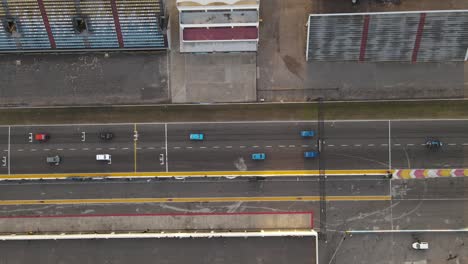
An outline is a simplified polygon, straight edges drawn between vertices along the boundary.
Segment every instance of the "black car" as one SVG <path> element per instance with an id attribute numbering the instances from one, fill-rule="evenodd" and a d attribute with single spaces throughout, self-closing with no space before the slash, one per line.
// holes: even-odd
<path id="1" fill-rule="evenodd" d="M 99 133 L 99 138 L 102 140 L 112 140 L 114 136 L 115 135 L 111 132 L 103 132 Z"/>

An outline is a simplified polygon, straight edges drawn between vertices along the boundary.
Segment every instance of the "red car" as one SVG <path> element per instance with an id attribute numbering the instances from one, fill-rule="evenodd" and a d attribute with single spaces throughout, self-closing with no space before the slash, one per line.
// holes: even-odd
<path id="1" fill-rule="evenodd" d="M 36 141 L 43 142 L 48 141 L 50 137 L 49 134 L 43 133 L 38 133 L 40 134 L 35 134 L 34 138 Z"/>

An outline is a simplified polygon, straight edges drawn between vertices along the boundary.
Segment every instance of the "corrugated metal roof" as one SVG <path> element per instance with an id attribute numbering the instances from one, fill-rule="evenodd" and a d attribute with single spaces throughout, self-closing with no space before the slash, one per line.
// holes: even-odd
<path id="1" fill-rule="evenodd" d="M 384 57 L 386 61 L 410 61 L 414 45 L 420 16 L 417 14 L 409 14 L 404 16 L 400 15 L 371 15 L 370 18 L 369 29 L 365 57 L 365 61 L 377 61 Z"/>
<path id="2" fill-rule="evenodd" d="M 119 48 L 119 39 L 114 18 L 116 14 L 119 22 L 122 43 L 121 48 L 165 48 L 164 36 L 159 25 L 159 19 L 162 9 L 160 0 L 115 0 L 117 14 L 112 11 L 112 0 L 42 0 L 44 8 L 57 49 L 108 49 Z M 4 21 L 9 18 L 13 18 L 17 21 L 20 34 L 15 36 L 0 29 L 0 50 L 22 50 L 26 49 L 43 50 L 51 49 L 51 42 L 47 33 L 47 23 L 45 23 L 37 0 L 2 0 L 7 3 L 0 7 L 0 19 Z M 85 19 L 87 29 L 81 32 L 77 31 L 74 24 L 76 18 Z"/>
<path id="3" fill-rule="evenodd" d="M 466 52 L 468 48 L 468 12 L 464 13 L 449 13 L 445 14 L 433 13 L 428 13 L 426 17 L 426 21 L 423 32 L 418 57 L 418 61 L 459 61 L 464 60 Z"/>
<path id="4" fill-rule="evenodd" d="M 4 4 L 0 9 L 0 18 L 4 24 L 6 18 L 12 18 L 17 22 L 19 34 L 14 34 L 12 35 L 4 30 L 0 33 L 0 49 L 8 50 L 23 49 L 50 49 L 51 47 L 37 1 L 33 0 L 9 0 L 7 9 Z"/>
<path id="5" fill-rule="evenodd" d="M 463 61 L 468 47 L 468 11 L 464 10 L 460 11 L 446 11 L 404 12 L 345 14 L 316 14 L 309 17 L 308 59 L 319 61 L 357 61 L 362 54 L 365 61 L 417 61 Z M 365 16 L 369 16 L 369 25 L 367 34 L 363 34 Z M 418 36 L 418 28 L 420 21 L 422 26 Z M 427 14 L 421 19 L 422 13 Z M 365 46 L 361 47 L 362 42 Z"/>
<path id="6" fill-rule="evenodd" d="M 363 16 L 339 16 L 335 17 L 315 17 L 311 18 L 309 28 L 310 32 L 309 39 L 309 60 L 324 60 L 339 61 L 358 60 L 360 48 L 360 44 L 364 18 Z M 347 25 L 345 26 L 336 26 L 338 25 Z"/>

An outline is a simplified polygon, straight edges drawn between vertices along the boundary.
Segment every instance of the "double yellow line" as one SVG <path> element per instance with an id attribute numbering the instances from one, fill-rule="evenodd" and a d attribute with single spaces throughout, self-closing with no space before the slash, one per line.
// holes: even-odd
<path id="1" fill-rule="evenodd" d="M 305 201 L 303 202 L 312 201 L 319 201 L 321 196 L 271 196 L 269 197 L 196 197 L 174 198 L 112 198 L 90 199 L 60 199 L 38 200 L 0 200 L 0 205 L 45 205 L 43 204 L 52 205 L 72 205 L 95 204 L 126 204 L 149 203 L 209 203 L 232 202 L 280 202 Z M 327 196 L 326 201 L 387 201 L 391 199 L 391 196 Z"/>
<path id="2" fill-rule="evenodd" d="M 112 178 L 151 177 L 226 177 L 249 177 L 253 176 L 274 177 L 292 177 L 317 176 L 321 173 L 317 170 L 268 170 L 266 171 L 192 171 L 182 172 L 178 171 L 170 172 L 117 172 L 111 173 L 107 172 L 85 173 L 59 173 L 37 174 L 0 174 L 0 179 L 52 179 L 81 178 L 90 178 L 94 177 L 99 178 L 107 177 Z M 330 176 L 364 175 L 387 175 L 388 171 L 386 170 L 327 170 L 326 174 Z M 136 170 L 137 163 L 136 148 L 136 143 L 135 141 L 134 165 Z"/>

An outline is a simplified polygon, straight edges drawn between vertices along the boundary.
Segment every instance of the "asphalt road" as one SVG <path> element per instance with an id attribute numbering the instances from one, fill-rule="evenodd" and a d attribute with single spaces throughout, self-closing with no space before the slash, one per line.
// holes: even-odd
<path id="1" fill-rule="evenodd" d="M 315 239 L 310 237 L 294 238 L 282 238 L 239 238 L 173 239 L 135 239 L 64 241 L 19 241 L 3 242 L 0 251 L 0 263 L 36 264 L 63 263 L 71 264 L 92 263 L 111 263 L 115 264 L 136 263 L 165 263 L 170 264 L 183 263 L 204 264 L 208 263 L 219 264 L 228 264 L 237 263 L 256 264 L 260 263 L 279 264 L 293 263 L 300 264 L 315 264 Z"/>
<path id="2" fill-rule="evenodd" d="M 453 229 L 466 228 L 468 216 L 467 204 L 468 182 L 465 178 L 444 178 L 409 180 L 391 180 L 368 176 L 328 177 L 326 188 L 328 197 L 339 196 L 350 196 L 344 201 L 328 201 L 326 225 L 328 232 L 328 242 L 320 244 L 321 259 L 326 263 L 335 256 L 336 263 L 360 263 L 402 259 L 406 257 L 416 260 L 426 259 L 436 261 L 448 257 L 448 253 L 466 258 L 463 237 L 457 237 L 454 243 L 454 236 L 434 236 L 420 233 L 420 238 L 427 241 L 436 248 L 443 248 L 448 251 L 426 254 L 412 251 L 409 246 L 415 236 L 379 235 L 354 235 L 343 241 L 343 232 L 349 230 L 412 230 Z M 0 206 L 0 217 L 6 217 L 17 225 L 25 224 L 22 219 L 28 216 L 48 216 L 43 223 L 49 225 L 54 225 L 57 230 L 69 230 L 80 226 L 79 222 L 85 219 L 76 216 L 159 213 L 164 214 L 240 212 L 314 212 L 314 225 L 317 230 L 320 226 L 320 204 L 316 201 L 299 201 L 294 199 L 280 202 L 268 201 L 257 202 L 255 198 L 277 196 L 320 195 L 318 178 L 310 177 L 295 178 L 270 178 L 260 181 L 251 181 L 247 179 L 230 180 L 226 179 L 151 180 L 110 180 L 77 182 L 72 180 L 54 181 L 34 181 L 0 182 L 0 201 L 42 199 L 66 199 L 164 197 L 251 197 L 251 201 L 171 203 L 105 204 L 41 205 L 27 205 L 21 204 Z M 1 254 L 4 260 L 9 260 L 15 256 L 20 256 L 20 263 L 27 263 L 32 260 L 27 256 L 36 256 L 40 260 L 47 258 L 53 260 L 60 259 L 67 255 L 79 255 L 88 250 L 95 259 L 113 258 L 115 248 L 124 247 L 134 242 L 94 242 L 86 245 L 75 242 L 32 242 L 4 243 L 5 254 Z M 290 256 L 281 249 L 281 245 L 272 245 L 268 242 L 252 246 L 261 258 L 263 250 L 270 252 L 279 251 L 290 259 L 295 260 L 295 256 Z M 138 251 L 136 258 L 152 258 L 153 250 L 159 249 L 159 242 L 151 243 L 151 249 L 145 247 L 149 241 L 134 241 L 146 250 Z M 103 227 L 119 229 L 119 220 L 113 217 L 101 217 Z M 359 198 L 367 195 L 390 195 L 391 200 L 375 201 L 366 201 Z M 212 248 L 209 242 L 199 242 L 198 246 L 190 246 L 181 243 L 189 248 L 189 253 L 198 248 Z M 219 252 L 223 262 L 238 263 L 230 259 L 224 259 L 229 255 L 223 246 Z M 65 222 L 56 220 L 55 216 L 74 215 Z M 295 263 L 300 263 L 306 256 L 299 252 Z M 180 263 L 182 259 L 168 259 L 169 263 Z M 194 261 L 198 261 L 198 255 L 191 255 L 187 253 Z M 279 263 L 288 263 L 287 259 L 278 258 Z M 187 218 L 187 225 L 196 226 L 196 222 L 190 222 Z M 29 255 L 25 254 L 31 246 L 33 252 Z M 247 252 L 244 257 L 249 258 L 253 255 Z M 124 256 L 121 263 L 128 263 Z M 273 259 L 263 263 L 275 263 Z M 48 248 L 57 250 L 36 250 Z M 290 242 L 300 248 L 303 246 Z M 206 263 L 213 263 L 211 258 Z"/>
<path id="3" fill-rule="evenodd" d="M 271 178 L 261 181 L 252 181 L 245 179 L 230 180 L 226 179 L 184 180 L 136 180 L 132 181 L 120 180 L 86 181 L 82 182 L 68 181 L 50 181 L 0 182 L 0 200 L 34 200 L 77 199 L 77 203 L 70 205 L 52 204 L 46 206 L 42 204 L 30 205 L 19 202 L 15 205 L 0 205 L 0 217 L 51 215 L 126 214 L 166 213 L 223 212 L 293 211 L 315 212 L 315 226 L 320 227 L 319 203 L 315 201 L 303 201 L 292 199 L 278 202 L 261 200 L 260 197 L 277 197 L 318 196 L 320 192 L 318 179 L 313 177 L 295 178 Z M 371 230 L 394 229 L 448 229 L 465 228 L 468 217 L 467 202 L 468 181 L 463 178 L 441 178 L 421 180 L 390 180 L 367 176 L 365 177 L 327 177 L 326 193 L 328 197 L 347 196 L 343 201 L 327 201 L 327 225 L 329 229 L 342 231 L 357 229 Z M 158 198 L 175 198 L 179 197 L 193 198 L 191 202 L 173 203 L 169 201 L 165 202 L 94 204 L 88 204 L 82 199 L 119 198 Z M 249 201 L 240 202 L 236 199 L 224 202 L 204 202 L 203 197 L 248 197 Z M 367 196 L 391 196 L 389 200 L 367 200 L 360 198 Z"/>
<path id="4" fill-rule="evenodd" d="M 1 153 L 0 174 L 52 173 L 121 172 L 202 171 L 288 170 L 318 169 L 318 159 L 303 159 L 303 151 L 317 151 L 316 138 L 308 139 L 301 138 L 300 130 L 317 130 L 316 122 L 255 122 L 251 123 L 203 123 L 129 124 L 47 126 L 22 126 L 0 127 L 0 147 Z M 426 121 L 330 121 L 325 123 L 324 143 L 321 155 L 328 170 L 345 169 L 432 168 L 461 168 L 466 167 L 468 159 L 465 154 L 468 144 L 468 120 Z M 445 145 L 436 151 L 430 151 L 424 146 L 425 140 L 438 137 Z M 30 133 L 50 133 L 49 142 L 30 142 Z M 46 156 L 61 155 L 63 162 L 58 166 L 51 166 L 45 162 Z M 98 139 L 98 133 L 108 131 L 113 132 L 116 137 L 108 142 Z M 112 154 L 112 163 L 95 161 L 95 154 Z M 204 133 L 205 141 L 192 141 L 188 139 L 190 133 Z M 267 158 L 263 161 L 253 161 L 250 157 L 252 153 L 265 153 Z"/>

